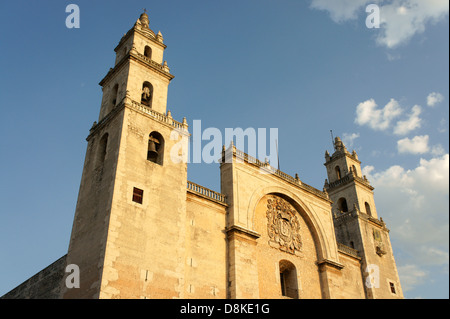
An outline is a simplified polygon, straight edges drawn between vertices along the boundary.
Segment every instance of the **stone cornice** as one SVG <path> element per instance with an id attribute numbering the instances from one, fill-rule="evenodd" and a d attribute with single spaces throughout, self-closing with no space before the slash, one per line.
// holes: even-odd
<path id="1" fill-rule="evenodd" d="M 344 268 L 345 266 L 343 264 L 327 259 L 323 259 L 317 262 L 318 267 L 319 266 L 330 266 L 332 267 L 340 270 Z"/>
<path id="2" fill-rule="evenodd" d="M 129 53 L 128 53 L 113 67 L 115 68 L 110 68 L 110 69 L 103 79 L 99 82 L 99 85 L 103 87 L 106 82 L 112 77 L 113 77 L 113 74 L 117 73 L 120 68 L 124 65 L 125 65 L 126 61 L 128 61 Z"/>
<path id="3" fill-rule="evenodd" d="M 130 59 L 134 61 L 139 62 L 140 64 L 149 68 L 168 79 L 169 81 L 173 79 L 175 76 L 169 73 L 169 72 L 165 66 L 161 65 L 158 63 L 152 60 L 137 52 L 138 51 L 134 48 L 130 50 L 129 55 Z"/>
<path id="4" fill-rule="evenodd" d="M 256 240 L 257 239 L 262 236 L 260 234 L 256 232 L 245 228 L 241 226 L 236 225 L 232 225 L 232 226 L 226 228 L 225 230 L 228 235 L 236 233 L 241 234 Z"/>
<path id="5" fill-rule="evenodd" d="M 371 191 L 373 191 L 374 187 L 370 185 L 369 181 L 367 179 L 359 177 L 352 172 L 351 172 L 340 179 L 325 185 L 325 190 L 326 188 L 327 192 L 332 192 L 353 182 L 357 182 L 358 184 L 367 188 Z"/>
<path id="6" fill-rule="evenodd" d="M 107 114 L 99 123 L 94 122 L 94 123 L 90 130 L 90 133 L 86 139 L 88 142 L 92 137 L 93 135 L 113 119 L 120 111 L 126 107 L 142 114 L 155 120 L 164 125 L 176 130 L 181 134 L 188 136 L 191 134 L 188 131 L 188 125 L 185 118 L 183 118 L 183 122 L 181 123 L 173 119 L 170 112 L 166 115 L 153 110 L 137 102 L 130 99 L 128 95 L 119 103 L 114 107 L 112 111 Z"/>
<path id="7" fill-rule="evenodd" d="M 170 81 L 176 76 L 170 74 L 164 66 L 152 60 L 147 58 L 143 55 L 139 53 L 135 49 L 131 49 L 113 68 L 111 68 L 104 78 L 98 84 L 103 87 L 106 82 L 125 64 L 128 60 L 132 60 L 137 62 L 144 66 L 149 68 L 161 75 Z"/>
<path id="8" fill-rule="evenodd" d="M 94 123 L 89 132 L 89 134 L 86 140 L 89 141 L 92 137 L 94 135 L 100 130 L 108 124 L 125 106 L 124 100 L 122 100 L 117 106 L 102 119 L 101 119 L 99 123 L 95 122 Z"/>
<path id="9" fill-rule="evenodd" d="M 271 167 L 269 163 L 262 162 L 255 158 L 238 149 L 232 144 L 231 148 L 226 149 L 224 148 L 222 152 L 222 157 L 219 165 L 232 162 L 235 157 L 239 163 L 246 163 L 253 166 L 257 167 L 265 172 L 265 174 L 275 176 L 287 182 L 292 185 L 297 187 L 309 193 L 319 197 L 331 203 L 332 202 L 327 193 L 319 190 L 307 184 L 302 182 L 297 175 L 295 178 L 275 168 Z"/>

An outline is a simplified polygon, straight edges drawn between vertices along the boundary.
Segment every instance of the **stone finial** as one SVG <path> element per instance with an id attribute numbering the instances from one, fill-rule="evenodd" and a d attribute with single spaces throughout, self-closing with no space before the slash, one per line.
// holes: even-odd
<path id="1" fill-rule="evenodd" d="M 330 161 L 330 155 L 328 151 L 326 149 L 325 156 L 326 162 Z"/>
<path id="2" fill-rule="evenodd" d="M 167 64 L 167 61 L 164 61 L 163 66 L 164 71 L 169 72 L 170 70 L 170 69 Z"/>
<path id="3" fill-rule="evenodd" d="M 163 42 L 163 37 L 161 31 L 158 31 L 157 37 L 156 37 L 158 42 L 164 43 Z"/>
<path id="4" fill-rule="evenodd" d="M 183 117 L 182 124 L 182 125 L 185 131 L 186 130 L 188 129 L 188 125 L 187 122 L 186 117 Z"/>

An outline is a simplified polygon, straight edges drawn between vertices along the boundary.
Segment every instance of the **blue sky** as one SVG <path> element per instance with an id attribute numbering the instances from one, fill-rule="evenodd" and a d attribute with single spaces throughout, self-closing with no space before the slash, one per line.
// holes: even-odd
<path id="1" fill-rule="evenodd" d="M 150 18 L 150 27 L 154 32 L 162 31 L 167 48 L 164 57 L 175 76 L 169 87 L 168 107 L 176 120 L 202 120 L 202 128 L 278 128 L 280 168 L 289 175 L 298 173 L 301 180 L 321 190 L 327 174 L 323 165 L 325 150 L 332 151 L 330 131 L 344 140 L 349 150 L 356 149 L 367 177 L 374 187 L 377 210 L 388 226 L 405 298 L 448 298 L 448 251 L 449 83 L 448 0 L 384 0 L 232 1 L 181 1 L 17 1 L 0 3 L 0 109 L 0 168 L 0 296 L 10 290 L 66 253 L 77 199 L 89 129 L 98 116 L 102 92 L 98 84 L 115 62 L 114 48 L 146 7 Z M 220 192 L 219 165 L 201 163 L 188 165 L 188 179 Z M 80 29 L 66 29 L 66 5 L 76 3 L 80 9 Z M 366 28 L 366 5 L 376 3 L 380 9 L 380 29 Z"/>

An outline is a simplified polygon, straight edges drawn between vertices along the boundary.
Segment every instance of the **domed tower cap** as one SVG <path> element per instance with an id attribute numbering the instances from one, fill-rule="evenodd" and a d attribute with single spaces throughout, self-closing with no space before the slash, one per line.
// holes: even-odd
<path id="1" fill-rule="evenodd" d="M 148 29 L 149 25 L 149 18 L 147 14 L 146 13 L 146 9 L 144 9 L 144 12 L 140 15 L 139 19 L 143 26 L 147 27 Z"/>

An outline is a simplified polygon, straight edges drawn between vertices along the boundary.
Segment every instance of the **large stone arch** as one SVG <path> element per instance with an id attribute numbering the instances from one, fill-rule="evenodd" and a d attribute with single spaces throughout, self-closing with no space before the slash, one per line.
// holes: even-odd
<path id="1" fill-rule="evenodd" d="M 247 210 L 247 227 L 253 231 L 255 228 L 255 209 L 259 202 L 264 196 L 273 194 L 281 197 L 290 203 L 297 211 L 305 221 L 311 231 L 316 248 L 318 261 L 328 259 L 331 254 L 331 244 L 327 238 L 327 233 L 321 220 L 321 219 L 314 210 L 309 207 L 299 196 L 288 189 L 278 186 L 267 186 L 265 187 L 261 187 L 254 191 L 250 199 Z"/>

